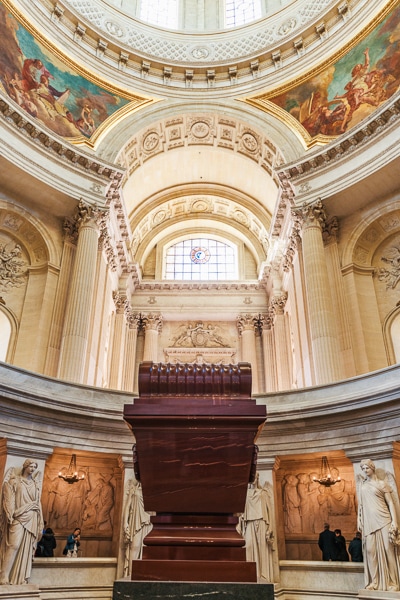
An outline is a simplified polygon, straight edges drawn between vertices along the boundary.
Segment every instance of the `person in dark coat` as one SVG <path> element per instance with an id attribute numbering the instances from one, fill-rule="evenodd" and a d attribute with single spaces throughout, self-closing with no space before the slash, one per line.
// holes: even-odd
<path id="1" fill-rule="evenodd" d="M 56 547 L 56 541 L 54 533 L 52 529 L 48 527 L 43 534 L 40 543 L 41 548 L 42 546 L 42 550 L 41 557 L 54 557 L 54 550 Z"/>
<path id="2" fill-rule="evenodd" d="M 349 561 L 349 556 L 346 547 L 346 542 L 344 537 L 341 533 L 341 529 L 335 529 L 334 532 L 336 537 L 335 541 L 337 550 L 337 556 L 336 560 L 341 561 Z"/>
<path id="3" fill-rule="evenodd" d="M 330 525 L 327 523 L 324 524 L 324 529 L 319 535 L 318 545 L 322 553 L 322 561 L 332 561 L 337 560 L 337 555 L 336 536 L 334 532 L 330 530 Z"/>
<path id="4" fill-rule="evenodd" d="M 363 562 L 362 541 L 360 532 L 356 532 L 355 536 L 351 542 L 350 543 L 348 549 L 348 551 L 351 557 L 352 562 Z"/>

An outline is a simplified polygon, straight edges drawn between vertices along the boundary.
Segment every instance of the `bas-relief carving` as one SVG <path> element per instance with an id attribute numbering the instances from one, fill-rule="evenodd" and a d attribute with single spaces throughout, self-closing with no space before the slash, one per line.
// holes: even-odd
<path id="1" fill-rule="evenodd" d="M 111 536 L 114 522 L 114 510 L 117 493 L 114 469 L 109 466 L 100 467 L 91 465 L 81 466 L 78 470 L 78 476 L 84 475 L 83 479 L 74 483 L 70 484 L 59 477 L 58 473 L 64 474 L 67 470 L 66 466 L 46 468 L 43 486 L 42 499 L 44 518 L 58 534 L 70 533 L 77 527 L 82 528 L 83 534 L 100 535 Z"/>
<path id="2" fill-rule="evenodd" d="M 220 327 L 210 323 L 205 325 L 202 321 L 197 323 L 180 326 L 175 337 L 172 340 L 171 347 L 186 348 L 212 348 L 229 347 L 230 345 L 221 335 L 222 332 Z"/>
<path id="3" fill-rule="evenodd" d="M 22 259 L 22 249 L 20 245 L 15 243 L 8 244 L 2 242 L 0 237 L 0 291 L 4 292 L 11 288 L 19 287 L 26 282 L 27 272 L 27 262 Z"/>
<path id="4" fill-rule="evenodd" d="M 324 522 L 329 522 L 345 531 L 354 531 L 355 526 L 356 508 L 355 492 L 353 480 L 344 477 L 341 481 L 330 487 L 325 487 L 312 479 L 318 477 L 317 472 L 300 472 L 295 474 L 291 473 L 286 473 L 282 481 L 282 490 L 284 521 L 284 527 L 285 533 L 292 534 L 302 533 L 307 534 L 316 534 L 322 530 Z M 333 478 L 339 477 L 339 470 L 332 467 L 331 472 Z"/>
<path id="5" fill-rule="evenodd" d="M 385 255 L 381 256 L 381 261 L 388 266 L 379 268 L 378 277 L 379 281 L 384 281 L 386 285 L 386 289 L 394 289 L 400 281 L 400 238 L 397 243 L 389 246 Z"/>
<path id="6" fill-rule="evenodd" d="M 232 334 L 227 329 L 213 323 L 200 322 L 190 322 L 173 327 L 170 324 L 165 338 L 166 344 L 164 348 L 164 353 L 166 362 L 171 362 L 200 363 L 209 362 L 217 364 L 236 363 L 236 338 L 232 339 Z"/>

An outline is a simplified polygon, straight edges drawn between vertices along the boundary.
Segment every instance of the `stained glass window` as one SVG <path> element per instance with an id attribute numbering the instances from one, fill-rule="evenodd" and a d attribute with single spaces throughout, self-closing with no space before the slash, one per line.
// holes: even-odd
<path id="1" fill-rule="evenodd" d="M 208 238 L 199 237 L 185 240 L 176 243 L 168 247 L 166 251 L 164 267 L 164 278 L 170 280 L 199 280 L 201 281 L 234 280 L 238 278 L 237 247 L 233 244 Z"/>

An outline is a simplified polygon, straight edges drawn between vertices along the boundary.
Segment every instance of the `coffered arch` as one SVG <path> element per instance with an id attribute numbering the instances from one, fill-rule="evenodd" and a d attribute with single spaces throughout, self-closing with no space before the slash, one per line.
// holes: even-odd
<path id="1" fill-rule="evenodd" d="M 177 193 L 191 196 L 200 193 L 204 196 L 213 196 L 218 188 L 218 196 L 237 202 L 240 196 L 242 206 L 255 213 L 262 227 L 268 228 L 279 193 L 279 181 L 274 170 L 282 164 L 283 158 L 279 149 L 263 132 L 241 121 L 234 120 L 214 114 L 192 114 L 178 116 L 158 122 L 141 130 L 124 147 L 120 155 L 120 162 L 127 168 L 123 189 L 124 199 L 133 232 L 137 228 L 140 213 L 148 213 L 154 208 L 153 199 L 158 198 L 157 203 L 173 198 Z M 241 217 L 237 221 L 247 220 Z"/>

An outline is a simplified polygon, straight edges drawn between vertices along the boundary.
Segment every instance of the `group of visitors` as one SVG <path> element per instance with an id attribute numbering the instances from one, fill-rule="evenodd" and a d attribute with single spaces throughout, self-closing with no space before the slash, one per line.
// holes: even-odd
<path id="1" fill-rule="evenodd" d="M 324 529 L 319 536 L 318 545 L 322 553 L 322 560 L 327 561 L 349 561 L 351 556 L 352 562 L 363 562 L 362 541 L 360 532 L 356 532 L 355 536 L 348 546 L 348 550 L 346 547 L 346 541 L 340 529 L 330 530 L 330 525 L 325 522 Z"/>
<path id="2" fill-rule="evenodd" d="M 41 537 L 38 542 L 35 553 L 35 557 L 54 557 L 54 551 L 57 546 L 55 535 L 52 529 L 45 524 Z M 68 537 L 62 554 L 68 557 L 77 557 L 80 544 L 80 536 L 81 532 L 80 528 L 76 528 Z"/>

